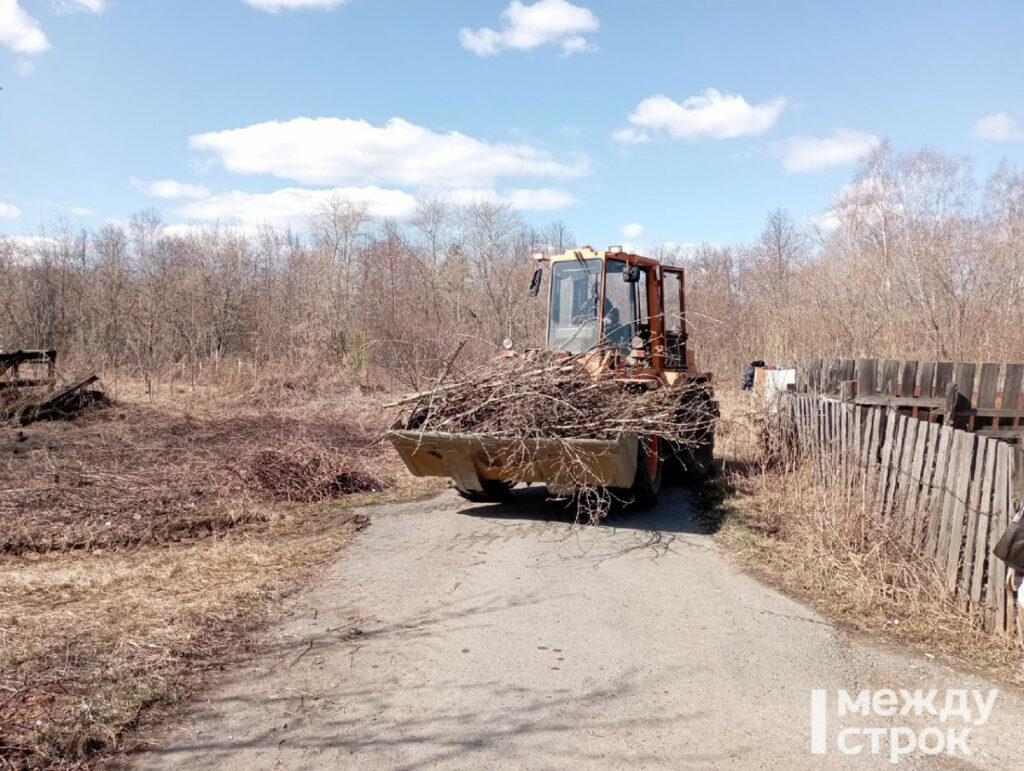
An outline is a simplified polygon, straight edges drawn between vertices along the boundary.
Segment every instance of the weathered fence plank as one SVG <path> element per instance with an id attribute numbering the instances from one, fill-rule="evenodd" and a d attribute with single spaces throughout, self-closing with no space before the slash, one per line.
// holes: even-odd
<path id="1" fill-rule="evenodd" d="M 898 521 L 905 517 L 907 506 L 911 497 L 914 484 L 914 467 L 915 451 L 919 429 L 923 425 L 920 421 L 908 419 L 904 421 L 906 427 L 899 469 L 900 474 L 897 499 L 894 503 L 893 512 L 893 518 Z"/>
<path id="2" fill-rule="evenodd" d="M 896 507 L 896 502 L 899 494 L 900 486 L 903 481 L 902 477 L 903 469 L 903 450 L 909 421 L 900 414 L 897 418 L 896 432 L 889 485 L 880 515 L 888 517 Z"/>
<path id="3" fill-rule="evenodd" d="M 839 372 L 840 382 L 855 380 L 856 364 L 856 359 L 840 359 Z"/>
<path id="4" fill-rule="evenodd" d="M 930 398 L 934 396 L 944 396 L 944 394 L 937 394 L 933 392 L 933 386 L 935 375 L 936 362 L 922 362 L 920 366 L 919 375 L 919 395 L 923 398 Z"/>
<path id="5" fill-rule="evenodd" d="M 909 360 L 904 362 L 902 369 L 900 380 L 900 396 L 907 397 L 914 397 L 916 389 L 918 362 Z"/>
<path id="6" fill-rule="evenodd" d="M 1001 365 L 997 363 L 984 363 L 981 369 L 981 373 L 978 388 L 978 396 L 976 404 L 977 408 L 994 408 L 996 405 L 996 396 L 998 388 L 998 383 Z"/>
<path id="7" fill-rule="evenodd" d="M 946 587 L 951 591 L 955 590 L 960 561 L 961 549 L 967 517 L 967 504 L 972 475 L 972 466 L 976 449 L 977 439 L 974 435 L 965 432 L 960 434 L 961 448 L 955 473 L 954 502 L 952 517 L 949 523 L 945 553 L 939 555 L 945 566 Z"/>
<path id="8" fill-rule="evenodd" d="M 880 393 L 895 396 L 899 377 L 900 365 L 899 360 L 885 360 L 883 366 Z"/>
<path id="9" fill-rule="evenodd" d="M 1007 364 L 1000 404 L 1000 409 L 1018 410 L 1022 379 L 1024 372 L 1024 363 Z M 1012 426 L 1020 425 L 1020 418 L 1007 418 L 1005 425 Z M 998 419 L 993 423 L 997 426 L 1004 426 L 1003 419 Z"/>
<path id="10" fill-rule="evenodd" d="M 984 438 L 979 441 L 978 453 L 975 464 L 975 479 L 971 491 L 969 516 L 964 547 L 962 586 L 969 589 L 969 600 L 974 603 L 979 603 L 981 599 L 984 574 L 985 554 L 991 511 L 993 490 L 995 478 L 995 440 Z"/>
<path id="11" fill-rule="evenodd" d="M 944 500 L 939 529 L 939 533 L 935 556 L 937 563 L 944 568 L 951 538 L 951 533 L 957 505 L 957 490 L 958 472 L 961 467 L 961 457 L 966 451 L 966 434 L 954 430 L 953 433 L 944 491 Z"/>
<path id="12" fill-rule="evenodd" d="M 914 452 L 914 465 L 916 476 L 916 482 L 910 492 L 911 500 L 907 506 L 907 516 L 910 522 L 910 537 L 914 545 L 920 549 L 924 546 L 929 497 L 931 493 L 932 475 L 935 471 L 935 446 L 940 428 L 933 423 L 922 423 L 918 435 L 918 445 Z"/>
<path id="13" fill-rule="evenodd" d="M 964 396 L 968 402 L 973 402 L 974 386 L 975 388 L 976 365 L 972 363 L 959 363 L 956 368 L 954 379 L 954 384 L 958 387 L 958 392 Z"/>
<path id="14" fill-rule="evenodd" d="M 876 388 L 877 359 L 859 359 L 857 362 L 856 375 L 858 383 L 858 395 L 863 396 L 874 396 Z"/>
<path id="15" fill-rule="evenodd" d="M 932 484 L 932 494 L 929 501 L 931 515 L 928 519 L 924 550 L 925 556 L 934 558 L 938 547 L 939 529 L 947 499 L 950 459 L 954 434 L 951 426 L 940 426 L 939 431 L 939 438 Z"/>
<path id="16" fill-rule="evenodd" d="M 1006 630 L 1007 594 L 1005 587 L 1005 565 L 992 554 L 992 549 L 1009 523 L 1008 477 L 1010 457 L 1009 446 L 997 441 L 994 495 L 991 510 L 991 520 L 988 530 L 988 543 L 985 553 L 987 560 L 986 589 L 986 604 L 994 603 L 994 615 L 987 629 L 1002 632 Z"/>
<path id="17" fill-rule="evenodd" d="M 936 370 L 934 388 L 934 396 L 939 397 L 944 397 L 949 386 L 952 382 L 954 366 L 953 362 L 938 362 L 936 365 Z"/>
<path id="18" fill-rule="evenodd" d="M 889 484 L 889 478 L 893 473 L 893 454 L 898 414 L 893 411 L 888 411 L 886 418 L 884 443 L 882 449 L 878 478 L 879 482 L 875 500 L 874 510 L 880 513 L 884 510 L 886 495 Z"/>

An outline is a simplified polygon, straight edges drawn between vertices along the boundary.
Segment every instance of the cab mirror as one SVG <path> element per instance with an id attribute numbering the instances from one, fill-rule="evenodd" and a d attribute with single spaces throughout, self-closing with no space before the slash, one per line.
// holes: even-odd
<path id="1" fill-rule="evenodd" d="M 529 287 L 528 294 L 531 297 L 536 297 L 539 292 L 543 276 L 543 270 L 538 266 L 534 271 L 532 279 Z"/>
<path id="2" fill-rule="evenodd" d="M 629 283 L 637 283 L 640 279 L 640 269 L 638 265 L 631 265 L 624 268 L 622 273 L 624 282 Z"/>

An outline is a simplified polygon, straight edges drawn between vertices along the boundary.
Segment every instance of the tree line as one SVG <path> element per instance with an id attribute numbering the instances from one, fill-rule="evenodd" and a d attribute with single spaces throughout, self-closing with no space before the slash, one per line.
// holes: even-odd
<path id="1" fill-rule="evenodd" d="M 88 232 L 59 222 L 45 238 L 0 238 L 0 349 L 56 348 L 75 366 L 144 379 L 150 388 L 161 382 L 204 382 L 226 371 L 289 372 L 316 378 L 328 371 L 351 379 L 418 388 L 436 374 L 460 342 L 467 361 L 494 355 L 505 336 L 522 348 L 543 343 L 544 303 L 526 296 L 532 253 L 559 253 L 578 244 L 564 223 L 535 228 L 507 206 L 487 202 L 455 207 L 438 195 L 424 194 L 408 223 L 374 219 L 365 205 L 339 198 L 329 200 L 310 219 L 306 233 L 268 227 L 246 230 L 228 227 L 165 228 L 157 211 L 140 212 L 125 225 L 109 224 Z M 699 365 L 729 380 L 753 359 L 788 365 L 813 356 L 863 356 L 979 361 L 1024 360 L 1024 174 L 1004 163 L 984 181 L 976 181 L 970 160 L 923 150 L 899 154 L 884 144 L 864 162 L 824 216 L 802 225 L 781 209 L 770 213 L 757 240 L 743 245 L 651 246 L 649 255 L 686 268 L 689 323 Z"/>
<path id="2" fill-rule="evenodd" d="M 264 227 L 253 230 L 228 227 L 165 228 L 157 211 L 137 213 L 127 225 L 108 224 L 95 231 L 73 231 L 65 223 L 43 238 L 0 240 L 0 349 L 57 348 L 70 365 L 143 378 L 149 387 L 160 382 L 202 382 L 239 368 L 266 373 L 290 372 L 296 377 L 317 377 L 329 373 L 418 388 L 465 339 L 464 356 L 472 360 L 495 354 L 502 339 L 538 341 L 543 324 L 543 308 L 526 295 L 532 253 L 563 251 L 573 246 L 571 233 L 559 222 L 538 230 L 507 206 L 483 202 L 456 208 L 435 195 L 421 197 L 414 217 L 404 227 L 392 220 L 375 220 L 365 205 L 340 198 L 331 199 L 310 218 L 308 233 Z"/>
<path id="3" fill-rule="evenodd" d="M 763 231 L 753 243 L 739 246 L 702 245 L 688 252 L 665 250 L 660 256 L 686 265 L 692 335 L 700 357 L 698 363 L 731 378 L 749 361 L 764 360 L 770 364 L 797 364 L 811 357 L 868 357 L 960 361 L 1024 361 L 1024 175 L 1004 162 L 983 181 L 976 180 L 971 159 L 945 156 L 929 149 L 897 154 L 884 144 L 865 160 L 822 219 L 800 226 L 782 209 L 768 213 Z"/>

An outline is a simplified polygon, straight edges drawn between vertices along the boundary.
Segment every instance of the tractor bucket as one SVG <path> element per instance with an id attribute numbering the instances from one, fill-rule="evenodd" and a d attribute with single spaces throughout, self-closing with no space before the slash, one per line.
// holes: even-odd
<path id="1" fill-rule="evenodd" d="M 627 488 L 633 484 L 637 460 L 637 439 L 629 435 L 616 440 L 582 439 L 513 439 L 471 434 L 454 434 L 404 430 L 389 432 L 388 437 L 413 475 L 450 477 L 461 490 L 483 491 L 482 480 L 543 483 L 554 496 L 570 496 L 579 485 Z"/>

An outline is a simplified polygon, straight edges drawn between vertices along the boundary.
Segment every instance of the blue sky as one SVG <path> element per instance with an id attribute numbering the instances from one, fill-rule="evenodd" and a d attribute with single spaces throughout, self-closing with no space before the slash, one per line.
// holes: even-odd
<path id="1" fill-rule="evenodd" d="M 379 213 L 406 217 L 416 192 L 426 188 L 457 201 L 477 197 L 510 201 L 537 225 L 560 218 L 584 243 L 737 242 L 757 236 L 768 210 L 781 205 L 801 221 L 821 214 L 875 141 L 887 138 L 898 151 L 924 147 L 974 157 L 983 176 L 1002 159 L 1024 166 L 1024 4 L 1017 2 L 871 2 L 616 2 L 605 0 L 302 0 L 0 0 L 0 233 L 33 235 L 59 215 L 88 228 L 154 206 L 169 224 L 209 220 L 300 225 L 329 189 L 366 201 Z"/>

